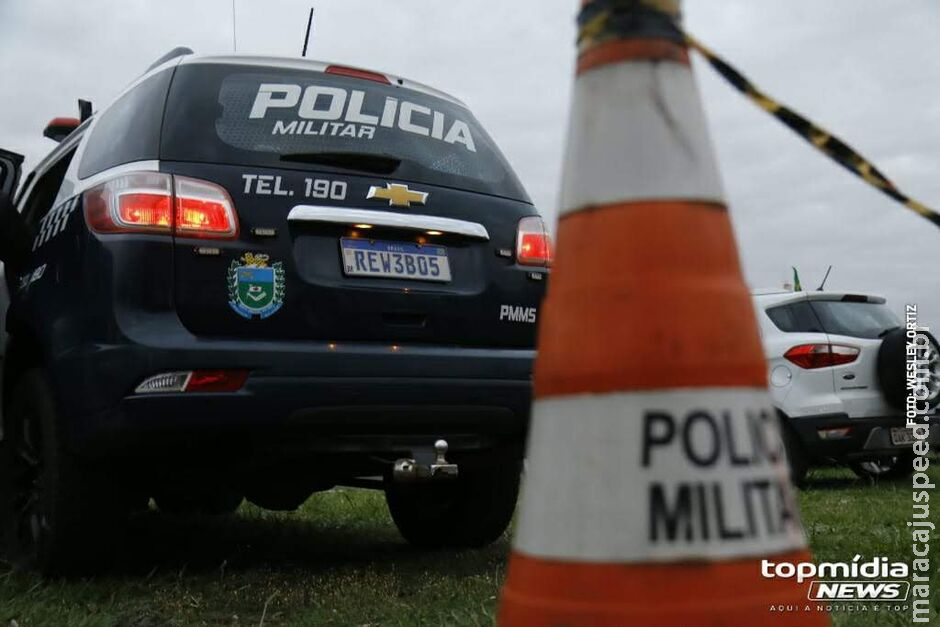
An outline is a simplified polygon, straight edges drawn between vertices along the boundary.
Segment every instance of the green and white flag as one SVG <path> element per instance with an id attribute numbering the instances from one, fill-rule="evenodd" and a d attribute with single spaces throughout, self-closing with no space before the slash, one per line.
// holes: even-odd
<path id="1" fill-rule="evenodd" d="M 792 267 L 793 273 L 793 291 L 802 291 L 802 289 L 797 269 L 794 267 Z"/>

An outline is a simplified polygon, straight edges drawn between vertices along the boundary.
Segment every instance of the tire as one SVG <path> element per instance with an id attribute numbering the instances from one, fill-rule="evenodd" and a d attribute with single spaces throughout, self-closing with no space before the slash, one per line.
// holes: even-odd
<path id="1" fill-rule="evenodd" d="M 460 471 L 458 478 L 452 482 L 400 484 L 387 480 L 385 492 L 387 505 L 399 532 L 412 546 L 428 549 L 451 548 L 476 548 L 485 546 L 497 540 L 507 528 L 514 513 L 519 487 L 521 462 L 507 462 L 496 468 Z"/>
<path id="2" fill-rule="evenodd" d="M 888 403 L 892 406 L 899 409 L 905 409 L 907 393 L 906 384 L 906 336 L 904 328 L 899 327 L 886 334 L 879 349 L 877 360 L 877 374 L 880 387 Z M 934 375 L 932 381 L 934 385 L 931 395 L 926 402 L 929 407 L 936 407 L 940 402 L 940 346 L 934 336 L 928 332 L 923 332 L 929 339 L 932 346 L 925 357 L 931 362 L 928 367 Z"/>
<path id="3" fill-rule="evenodd" d="M 799 439 L 794 430 L 788 423 L 788 418 L 782 414 L 780 416 L 780 428 L 789 466 L 791 483 L 795 486 L 801 488 L 806 487 L 806 481 L 809 469 L 811 465 L 809 457 L 802 443 Z"/>
<path id="4" fill-rule="evenodd" d="M 161 492 L 153 497 L 160 511 L 173 515 L 199 515 L 220 516 L 233 514 L 243 502 L 243 496 L 234 490 L 216 487 L 193 490 L 171 491 Z"/>
<path id="5" fill-rule="evenodd" d="M 911 476 L 913 472 L 913 463 L 914 455 L 913 451 L 902 451 L 898 455 L 879 458 L 875 460 L 863 462 L 854 462 L 848 465 L 859 478 L 875 480 L 885 480 L 894 481 L 903 480 Z"/>
<path id="6" fill-rule="evenodd" d="M 14 387 L 5 416 L 5 436 L 0 445 L 0 552 L 8 563 L 21 570 L 36 570 L 45 575 L 93 574 L 109 563 L 113 547 L 119 542 L 130 499 L 103 472 L 94 470 L 79 462 L 68 449 L 51 387 L 42 370 L 35 369 L 25 372 Z"/>

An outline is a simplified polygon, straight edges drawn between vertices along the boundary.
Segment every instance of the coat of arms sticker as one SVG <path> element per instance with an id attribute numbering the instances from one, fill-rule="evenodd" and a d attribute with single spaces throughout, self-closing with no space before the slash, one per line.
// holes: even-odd
<path id="1" fill-rule="evenodd" d="M 269 254 L 244 253 L 240 260 L 232 260 L 227 275 L 229 305 L 239 315 L 247 319 L 265 319 L 277 312 L 283 305 L 285 293 L 285 273 L 281 261 L 269 265 Z"/>

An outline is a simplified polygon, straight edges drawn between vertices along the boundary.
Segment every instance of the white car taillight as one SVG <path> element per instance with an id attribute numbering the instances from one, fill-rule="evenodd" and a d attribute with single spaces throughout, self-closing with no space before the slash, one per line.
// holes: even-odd
<path id="1" fill-rule="evenodd" d="M 835 366 L 854 362 L 858 357 L 860 349 L 856 347 L 833 344 L 803 344 L 791 348 L 783 355 L 786 359 L 804 369 L 814 369 Z"/>

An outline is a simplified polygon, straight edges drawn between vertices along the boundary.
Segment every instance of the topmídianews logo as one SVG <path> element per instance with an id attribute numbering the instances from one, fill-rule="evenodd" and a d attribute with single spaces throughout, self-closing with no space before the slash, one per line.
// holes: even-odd
<path id="1" fill-rule="evenodd" d="M 806 599 L 816 602 L 802 607 L 793 605 L 775 606 L 770 609 L 775 612 L 796 611 L 850 611 L 859 612 L 882 611 L 906 611 L 910 588 L 909 578 L 910 570 L 908 564 L 901 562 L 890 562 L 888 557 L 876 557 L 869 561 L 862 561 L 861 555 L 855 555 L 851 562 L 823 562 L 816 564 L 809 562 L 776 562 L 766 559 L 761 560 L 761 575 L 765 578 L 797 579 L 798 584 L 810 580 Z M 830 604 L 820 606 L 820 602 Z"/>

